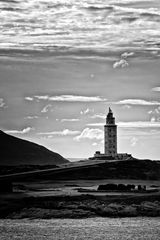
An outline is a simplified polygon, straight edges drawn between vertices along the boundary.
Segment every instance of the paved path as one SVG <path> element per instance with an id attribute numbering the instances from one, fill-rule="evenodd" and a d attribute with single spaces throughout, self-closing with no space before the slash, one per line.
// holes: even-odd
<path id="1" fill-rule="evenodd" d="M 87 168 L 89 166 L 97 165 L 107 162 L 103 160 L 93 161 L 88 161 L 88 163 L 87 160 L 83 162 L 77 162 L 65 164 L 58 166 L 58 168 L 52 168 L 43 170 L 39 170 L 24 172 L 12 174 L 2 175 L 0 176 L 0 180 L 9 180 L 7 181 L 19 180 L 23 178 L 42 175 L 42 174 L 46 175 L 48 173 L 56 173 L 65 172 L 69 170 L 75 170 L 81 168 Z"/>

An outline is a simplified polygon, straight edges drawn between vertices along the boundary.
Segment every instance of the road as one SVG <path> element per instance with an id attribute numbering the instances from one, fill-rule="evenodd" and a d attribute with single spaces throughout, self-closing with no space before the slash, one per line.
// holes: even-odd
<path id="1" fill-rule="evenodd" d="M 25 178 L 34 176 L 38 176 L 44 174 L 46 175 L 48 173 L 57 173 L 64 172 L 70 170 L 74 170 L 81 168 L 87 168 L 89 166 L 97 165 L 107 162 L 104 160 L 85 160 L 87 161 L 82 161 L 69 163 L 57 166 L 59 167 L 57 168 L 52 168 L 43 170 L 39 170 L 24 172 L 12 174 L 2 175 L 0 176 L 0 180 L 9 180 L 7 181 L 19 180 L 25 177 Z"/>

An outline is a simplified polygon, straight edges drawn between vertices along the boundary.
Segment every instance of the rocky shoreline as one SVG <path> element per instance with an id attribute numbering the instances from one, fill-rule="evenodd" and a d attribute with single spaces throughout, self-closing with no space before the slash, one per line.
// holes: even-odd
<path id="1" fill-rule="evenodd" d="M 15 219 L 20 219 L 24 218 L 37 219 L 66 218 L 78 218 L 101 217 L 132 217 L 143 216 L 156 217 L 160 216 L 160 195 L 150 196 L 146 197 L 146 196 L 137 197 L 133 196 L 127 197 L 103 197 L 96 197 L 92 195 L 82 195 L 80 196 L 42 197 L 36 198 L 32 197 L 19 199 L 14 199 L 8 205 L 6 199 L 0 210 L 0 218 Z"/>
<path id="2" fill-rule="evenodd" d="M 6 218 L 14 219 L 29 218 L 38 218 L 42 219 L 61 218 L 78 218 L 99 217 L 129 217 L 146 216 L 155 217 L 160 216 L 160 202 L 143 202 L 142 204 L 138 205 L 133 204 L 131 205 L 127 205 L 115 204 L 115 203 L 107 205 L 93 203 L 89 206 L 84 205 L 80 204 L 80 205 L 77 204 L 65 206 L 65 208 L 59 209 L 49 209 L 30 207 L 32 208 L 24 208 L 17 212 L 14 212 L 8 215 Z"/>

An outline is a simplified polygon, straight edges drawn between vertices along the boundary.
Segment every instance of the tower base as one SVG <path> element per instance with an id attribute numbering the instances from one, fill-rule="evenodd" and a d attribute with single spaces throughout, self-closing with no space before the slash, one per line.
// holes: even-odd
<path id="1" fill-rule="evenodd" d="M 105 154 L 103 154 L 99 151 L 96 151 L 94 155 L 95 156 L 88 158 L 91 160 L 131 160 L 133 158 L 131 154 L 125 153 L 119 153 L 114 156 Z"/>

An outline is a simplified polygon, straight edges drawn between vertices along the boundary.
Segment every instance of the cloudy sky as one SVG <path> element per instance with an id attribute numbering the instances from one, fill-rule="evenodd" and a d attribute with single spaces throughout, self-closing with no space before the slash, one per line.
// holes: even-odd
<path id="1" fill-rule="evenodd" d="M 160 159 L 160 60 L 160 0 L 68 0 L 0 0 L 0 8 L 1 12 L 0 19 L 1 24 L 0 29 L 0 128 L 6 132 L 18 137 L 39 143 L 61 154 L 65 157 L 79 158 L 90 157 L 98 150 L 103 151 L 103 128 L 109 105 L 114 113 L 118 127 L 118 151 L 131 153 L 136 157 L 143 158 Z"/>

